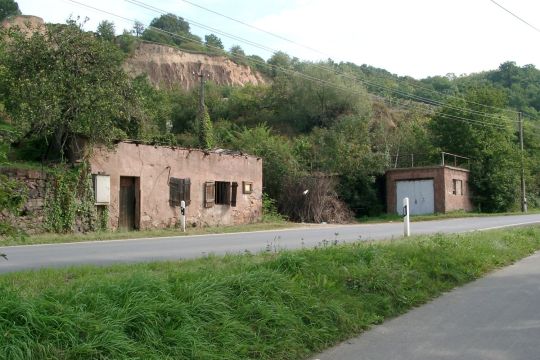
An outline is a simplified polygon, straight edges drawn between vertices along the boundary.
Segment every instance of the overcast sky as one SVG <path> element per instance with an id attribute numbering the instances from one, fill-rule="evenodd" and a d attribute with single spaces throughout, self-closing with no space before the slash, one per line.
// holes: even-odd
<path id="1" fill-rule="evenodd" d="M 515 61 L 518 65 L 533 64 L 540 69 L 540 33 L 513 17 L 489 0 L 258 0 L 189 0 L 192 2 L 250 24 L 295 42 L 294 44 L 231 21 L 196 7 L 182 0 L 139 0 L 157 8 L 174 13 L 190 21 L 192 32 L 202 37 L 212 32 L 192 24 L 196 22 L 276 50 L 282 50 L 303 60 L 315 60 L 331 58 L 336 61 L 348 61 L 383 68 L 393 73 L 420 78 L 451 73 L 458 75 L 494 69 L 506 61 Z M 94 30 L 100 21 L 105 19 L 115 22 L 118 32 L 132 27 L 132 23 L 76 4 L 68 0 L 17 0 L 23 14 L 40 16 L 48 22 L 64 22 L 70 16 L 88 17 L 87 30 Z M 160 13 L 139 7 L 125 0 L 76 0 L 88 5 L 147 24 Z M 540 0 L 498 0 L 496 1 L 534 26 L 540 29 Z M 248 54 L 256 54 L 266 59 L 271 56 L 271 52 L 254 47 L 217 33 L 227 49 L 238 43 Z"/>

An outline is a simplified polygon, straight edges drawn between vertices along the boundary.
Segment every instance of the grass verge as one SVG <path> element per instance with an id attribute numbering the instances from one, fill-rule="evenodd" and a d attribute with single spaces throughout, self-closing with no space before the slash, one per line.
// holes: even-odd
<path id="1" fill-rule="evenodd" d="M 138 231 L 109 231 L 85 233 L 58 234 L 50 233 L 40 234 L 21 237 L 16 237 L 0 239 L 0 246 L 28 245 L 37 244 L 66 243 L 88 241 L 117 240 L 122 239 L 145 238 L 173 236 L 182 236 L 240 232 L 244 232 L 281 229 L 298 227 L 300 224 L 283 221 L 277 221 L 273 222 L 263 222 L 251 224 L 228 226 L 221 226 L 205 227 L 186 229 L 186 232 L 182 232 L 180 228 L 155 229 Z"/>
<path id="2" fill-rule="evenodd" d="M 307 250 L 201 258 L 197 260 L 103 267 L 87 267 L 6 274 L 0 280 L 0 358 L 17 359 L 301 359 L 358 333 L 372 325 L 402 313 L 429 300 L 447 290 L 475 279 L 495 268 L 509 264 L 540 248 L 540 226 L 460 235 L 434 235 L 403 240 L 330 246 Z"/>
<path id="3" fill-rule="evenodd" d="M 453 212 L 422 215 L 412 215 L 410 219 L 411 222 L 428 221 L 450 219 L 458 218 L 479 217 L 501 216 L 524 215 L 522 212 L 489 213 L 470 212 L 460 211 L 453 211 Z M 359 223 L 373 223 L 390 222 L 403 221 L 402 215 L 394 214 L 382 214 L 382 215 L 370 217 L 360 217 L 356 219 Z M 540 209 L 530 209 L 527 214 L 536 214 L 540 213 Z"/>

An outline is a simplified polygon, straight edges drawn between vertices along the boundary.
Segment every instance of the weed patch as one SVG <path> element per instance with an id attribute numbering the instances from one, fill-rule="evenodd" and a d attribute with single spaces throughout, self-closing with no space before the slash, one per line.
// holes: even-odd
<path id="1" fill-rule="evenodd" d="M 81 267 L 58 270 L 46 270 L 6 274 L 0 279 L 0 358 L 17 359 L 301 359 L 356 334 L 373 325 L 426 302 L 445 291 L 475 279 L 498 267 L 512 263 L 540 248 L 540 227 L 515 229 L 458 235 L 436 235 L 393 241 L 336 245 L 296 251 L 270 252 L 220 257 L 212 256 L 196 260 L 102 267 Z"/>

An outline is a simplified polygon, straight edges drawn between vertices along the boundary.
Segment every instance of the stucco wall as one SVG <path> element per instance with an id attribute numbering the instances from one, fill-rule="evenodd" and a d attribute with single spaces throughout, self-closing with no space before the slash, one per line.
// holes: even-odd
<path id="1" fill-rule="evenodd" d="M 102 173 L 110 175 L 111 187 L 111 202 L 109 206 L 110 228 L 118 228 L 119 208 L 120 176 L 138 177 L 140 185 L 139 209 L 141 229 L 171 227 L 179 223 L 179 208 L 169 206 L 169 188 L 168 181 L 170 177 L 191 178 L 191 204 L 187 210 L 187 226 L 200 226 L 248 223 L 260 220 L 262 213 L 262 159 L 246 155 L 231 155 L 214 152 L 204 152 L 199 150 L 164 147 L 130 143 L 119 143 L 112 151 L 102 147 L 95 147 L 91 159 L 92 173 Z M 221 181 L 238 182 L 237 206 L 233 207 L 226 205 L 215 205 L 210 208 L 204 208 L 204 183 L 208 181 Z M 249 194 L 242 194 L 242 181 L 253 181 L 253 192 Z"/>
<path id="2" fill-rule="evenodd" d="M 396 213 L 396 181 L 405 180 L 433 179 L 434 187 L 434 204 L 435 212 L 441 213 L 458 210 L 471 211 L 473 208 L 470 198 L 470 193 L 468 187 L 469 171 L 464 169 L 455 168 L 447 166 L 438 166 L 434 167 L 412 168 L 391 169 L 387 171 L 386 176 L 387 200 L 387 209 L 388 213 Z M 453 195 L 453 179 L 458 179 L 463 181 L 463 195 Z"/>

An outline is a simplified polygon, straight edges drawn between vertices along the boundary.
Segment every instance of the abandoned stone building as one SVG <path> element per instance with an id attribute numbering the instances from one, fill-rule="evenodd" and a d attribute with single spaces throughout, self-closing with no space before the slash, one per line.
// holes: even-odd
<path id="1" fill-rule="evenodd" d="M 471 193 L 469 187 L 469 170 L 454 163 L 445 163 L 443 154 L 443 161 L 440 165 L 430 166 L 419 166 L 403 167 L 391 169 L 386 172 L 386 185 L 387 213 L 402 213 L 402 198 L 409 197 L 410 214 L 415 215 L 437 213 L 443 213 L 460 210 L 469 211 L 473 210 L 473 205 L 471 201 Z M 457 155 L 447 154 L 456 157 Z"/>
<path id="2" fill-rule="evenodd" d="M 95 147 L 90 158 L 91 171 L 94 176 L 96 202 L 97 206 L 107 206 L 109 210 L 109 226 L 113 229 L 138 229 L 161 228 L 175 226 L 179 223 L 180 213 L 180 202 L 185 200 L 187 226 L 225 225 L 250 223 L 260 220 L 262 215 L 262 158 L 225 150 L 202 151 L 204 150 L 155 146 L 132 142 L 120 142 L 112 150 L 105 147 Z"/>

